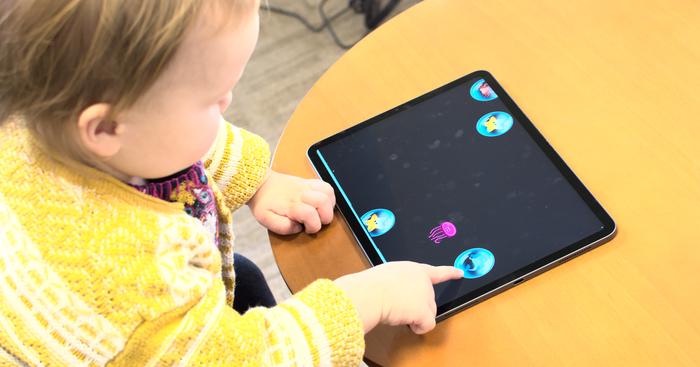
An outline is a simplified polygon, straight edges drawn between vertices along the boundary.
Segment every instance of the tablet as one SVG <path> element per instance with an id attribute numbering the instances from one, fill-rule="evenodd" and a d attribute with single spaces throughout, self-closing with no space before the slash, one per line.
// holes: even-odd
<path id="1" fill-rule="evenodd" d="M 437 265 L 452 265 L 464 270 L 464 278 L 434 286 L 439 320 L 523 281 L 611 238 L 617 229 L 612 219 L 494 78 L 487 71 L 477 71 L 321 141 L 308 148 L 308 157 L 319 176 L 335 188 L 339 209 L 371 264 L 407 260 Z"/>

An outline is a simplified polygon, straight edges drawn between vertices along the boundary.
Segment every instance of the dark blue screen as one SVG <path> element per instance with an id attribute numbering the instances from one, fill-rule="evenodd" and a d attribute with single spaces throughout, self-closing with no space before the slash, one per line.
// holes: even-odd
<path id="1" fill-rule="evenodd" d="M 321 145 L 315 152 L 331 174 L 343 198 L 349 202 L 354 214 L 346 219 L 360 222 L 365 231 L 355 235 L 368 237 L 384 261 L 410 260 L 436 265 L 459 265 L 465 268 L 465 278 L 436 287 L 437 304 L 444 304 L 556 252 L 602 229 L 604 225 L 504 103 L 483 79 L 476 78 L 460 84 L 369 125 Z"/>

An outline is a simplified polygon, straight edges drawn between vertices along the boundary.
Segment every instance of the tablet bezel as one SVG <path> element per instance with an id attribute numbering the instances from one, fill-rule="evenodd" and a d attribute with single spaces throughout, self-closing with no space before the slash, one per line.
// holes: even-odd
<path id="1" fill-rule="evenodd" d="M 336 203 L 364 254 L 373 266 L 383 263 L 369 236 L 357 215 L 351 208 L 351 204 L 340 187 L 334 176 L 330 174 L 323 158 L 316 153 L 320 148 L 359 130 L 380 122 L 386 118 L 422 102 L 469 80 L 476 79 L 484 79 L 507 107 L 514 117 L 532 138 L 571 186 L 580 196 L 604 226 L 601 230 L 539 260 L 512 272 L 456 299 L 443 305 L 438 305 L 437 320 L 442 320 L 458 311 L 471 306 L 539 274 L 609 240 L 616 234 L 615 222 L 537 129 L 491 74 L 483 69 L 466 75 L 387 111 L 313 144 L 307 151 L 307 156 L 318 176 L 333 186 L 336 194 Z M 365 236 L 358 236 L 359 232 Z"/>

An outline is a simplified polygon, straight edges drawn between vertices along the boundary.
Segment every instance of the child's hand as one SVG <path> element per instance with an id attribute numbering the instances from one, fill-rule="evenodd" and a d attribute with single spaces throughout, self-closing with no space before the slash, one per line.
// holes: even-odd
<path id="1" fill-rule="evenodd" d="M 462 270 L 449 266 L 434 266 L 406 261 L 386 263 L 355 274 L 350 274 L 339 278 L 334 282 L 347 293 L 357 308 L 363 323 L 365 334 L 379 323 L 391 325 L 409 325 L 413 332 L 417 334 L 423 334 L 435 328 L 436 306 L 433 285 L 449 280 L 463 278 Z"/>
<path id="2" fill-rule="evenodd" d="M 270 171 L 269 176 L 248 203 L 256 219 L 265 227 L 278 234 L 291 234 L 300 232 L 303 228 L 307 233 L 315 233 L 319 231 L 323 224 L 328 224 L 332 221 L 335 202 L 335 197 L 332 186 L 322 181 L 315 179 L 303 179 L 298 177 Z"/>

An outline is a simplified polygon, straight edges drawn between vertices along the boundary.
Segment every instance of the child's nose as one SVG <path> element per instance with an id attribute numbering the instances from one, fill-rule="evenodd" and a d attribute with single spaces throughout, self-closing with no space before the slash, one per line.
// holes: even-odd
<path id="1" fill-rule="evenodd" d="M 230 104 L 232 100 L 232 91 L 228 91 L 219 101 L 220 112 L 223 114 Z"/>

